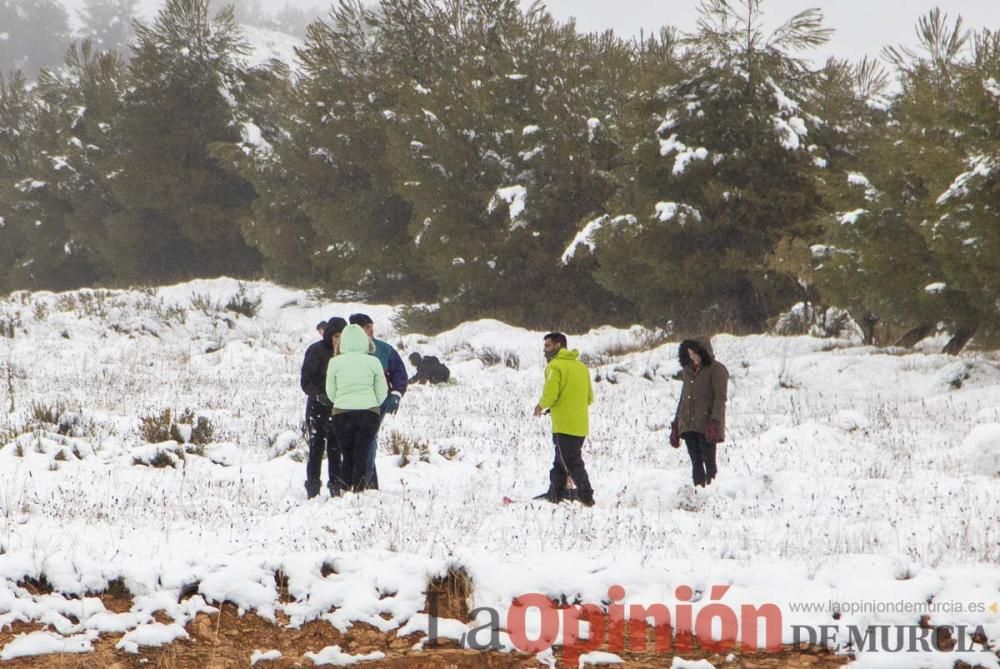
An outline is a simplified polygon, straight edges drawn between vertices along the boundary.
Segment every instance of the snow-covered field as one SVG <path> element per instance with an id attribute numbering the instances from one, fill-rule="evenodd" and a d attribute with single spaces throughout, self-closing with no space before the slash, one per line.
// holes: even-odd
<path id="1" fill-rule="evenodd" d="M 45 622 L 52 630 L 21 637 L 0 650 L 0 659 L 60 648 L 85 653 L 98 632 L 121 634 L 123 649 L 170 641 L 198 611 L 226 599 L 271 619 L 281 610 L 296 624 L 320 617 L 343 629 L 356 620 L 385 629 L 425 629 L 424 592 L 429 576 L 459 564 L 473 577 L 475 606 L 490 606 L 505 614 L 516 595 L 537 592 L 571 601 L 606 603 L 611 585 L 624 586 L 626 603 L 678 605 L 677 586 L 693 587 L 695 616 L 714 585 L 730 585 L 723 603 L 779 604 L 787 643 L 794 624 L 917 624 L 919 613 L 792 611 L 799 602 L 962 602 L 965 610 L 931 612 L 932 625 L 982 625 L 995 648 L 1000 637 L 1000 579 L 1000 359 L 990 354 L 943 355 L 878 350 L 830 339 L 716 336 L 712 344 L 731 374 L 727 444 L 720 448 L 720 476 L 709 489 L 693 491 L 686 453 L 667 446 L 667 430 L 680 388 L 675 341 L 644 350 L 656 336 L 642 329 L 601 328 L 569 340 L 593 361 L 596 398 L 585 457 L 595 489 L 596 508 L 524 502 L 546 488 L 551 454 L 548 420 L 530 417 L 542 383 L 541 334 L 482 320 L 432 338 L 392 333 L 393 307 L 323 303 L 313 294 L 260 283 L 246 284 L 246 293 L 263 301 L 255 318 L 222 307 L 239 289 L 237 282 L 221 278 L 153 290 L 13 294 L 0 305 L 0 522 L 0 627 L 16 620 Z M 428 445 L 422 458 L 379 453 L 380 490 L 336 499 L 305 497 L 299 366 L 318 320 L 359 310 L 374 317 L 377 333 L 404 351 L 436 354 L 451 367 L 453 381 L 442 387 L 413 386 L 381 430 L 384 443 L 395 432 Z M 165 411 L 208 419 L 213 429 L 208 445 L 145 442 L 141 420 Z M 905 663 L 879 652 L 859 653 L 853 666 L 952 666 L 955 660 L 1000 667 L 994 652 L 908 654 Z M 112 614 L 94 597 L 63 598 L 102 590 L 120 576 L 136 598 L 131 613 Z M 49 580 L 57 594 L 36 597 L 17 584 L 27 577 Z M 279 602 L 273 573 L 280 569 L 288 578 L 292 603 Z M 517 368 L 482 363 L 491 352 L 517 360 Z M 177 625 L 160 625 L 150 614 L 165 611 Z M 178 603 L 180 590 L 193 584 L 199 593 Z"/>

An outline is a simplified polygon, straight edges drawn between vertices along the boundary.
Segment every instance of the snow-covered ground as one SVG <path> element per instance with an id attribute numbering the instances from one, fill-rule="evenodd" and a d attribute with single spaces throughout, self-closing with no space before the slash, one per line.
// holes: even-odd
<path id="1" fill-rule="evenodd" d="M 728 441 L 720 450 L 720 476 L 710 488 L 693 491 L 686 452 L 667 446 L 667 430 L 678 396 L 676 341 L 645 349 L 657 336 L 645 330 L 601 328 L 569 339 L 590 358 L 597 381 L 586 460 L 598 499 L 595 508 L 525 502 L 546 487 L 551 454 L 548 420 L 530 417 L 543 379 L 542 334 L 482 320 L 433 337 L 392 333 L 393 307 L 326 303 L 313 294 L 254 282 L 243 289 L 262 303 L 255 318 L 224 310 L 240 286 L 223 278 L 152 290 L 13 294 L 0 305 L 0 475 L 0 627 L 16 620 L 46 622 L 50 628 L 0 648 L 0 659 L 57 648 L 86 653 L 96 632 L 120 634 L 125 649 L 183 638 L 183 625 L 212 604 L 228 600 L 271 619 L 282 610 L 294 624 L 320 617 L 343 629 L 356 620 L 386 629 L 427 627 L 421 611 L 428 577 L 459 564 L 475 582 L 474 604 L 507 612 L 514 596 L 535 591 L 572 602 L 607 602 L 610 586 L 624 586 L 626 603 L 678 605 L 677 586 L 693 587 L 695 616 L 714 585 L 730 585 L 723 604 L 779 604 L 786 643 L 795 624 L 917 624 L 919 613 L 794 611 L 798 604 L 838 602 L 951 602 L 930 614 L 932 625 L 982 625 L 993 645 L 1000 643 L 1000 578 L 1000 362 L 991 354 L 942 355 L 878 350 L 838 339 L 715 336 L 716 355 L 731 370 Z M 382 491 L 307 501 L 304 488 L 303 396 L 298 386 L 299 366 L 319 320 L 362 310 L 374 317 L 377 332 L 402 350 L 439 355 L 454 377 L 447 386 L 414 386 L 381 431 L 384 443 L 394 432 L 427 443 L 428 452 L 401 467 L 400 456 L 381 452 L 378 462 Z M 208 418 L 215 431 L 204 447 L 143 441 L 140 419 L 164 412 Z M 995 653 L 928 653 L 908 658 L 905 666 L 999 665 Z M 101 590 L 120 576 L 136 598 L 131 613 L 113 614 L 94 597 L 65 598 Z M 57 594 L 36 597 L 18 585 L 27 577 L 48 579 Z M 904 666 L 882 653 L 861 653 L 855 666 Z M 288 578 L 292 603 L 279 602 L 273 575 L 279 568 Z M 160 625 L 150 614 L 165 610 L 177 625 Z M 493 353 L 517 366 L 483 365 Z M 197 595 L 177 601 L 185 585 L 197 585 Z M 156 457 L 175 466 L 147 467 Z"/>

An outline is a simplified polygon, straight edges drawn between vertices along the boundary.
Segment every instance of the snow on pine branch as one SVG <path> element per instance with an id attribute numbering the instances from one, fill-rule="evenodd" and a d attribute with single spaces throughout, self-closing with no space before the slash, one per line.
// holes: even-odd
<path id="1" fill-rule="evenodd" d="M 492 214 L 496 209 L 503 202 L 508 205 L 511 224 L 510 228 L 513 230 L 526 225 L 526 221 L 520 220 L 520 215 L 524 212 L 528 193 L 526 187 L 519 185 L 498 188 L 491 199 L 487 208 L 487 212 Z"/>
<path id="2" fill-rule="evenodd" d="M 970 182 L 977 177 L 988 178 L 997 167 L 998 161 L 991 157 L 983 155 L 976 155 L 969 159 L 969 170 L 957 176 L 947 190 L 937 198 L 936 204 L 942 205 L 955 198 L 962 198 L 968 194 Z"/>
<path id="3" fill-rule="evenodd" d="M 561 261 L 565 266 L 574 257 L 577 249 L 581 245 L 585 246 L 592 252 L 596 250 L 595 235 L 606 225 L 616 226 L 623 224 L 633 225 L 637 223 L 636 217 L 632 215 L 621 215 L 613 218 L 605 214 L 589 222 L 577 234 L 564 251 L 561 257 Z"/>
<path id="4" fill-rule="evenodd" d="M 689 163 L 694 160 L 704 160 L 708 157 L 709 153 L 707 149 L 703 147 L 692 149 L 677 139 L 677 134 L 672 134 L 667 140 L 660 140 L 660 156 L 666 156 L 673 152 L 677 152 L 672 171 L 673 175 L 680 175 L 685 171 Z"/>
<path id="5" fill-rule="evenodd" d="M 690 219 L 699 222 L 703 219 L 698 210 L 688 205 L 671 202 L 658 202 L 655 206 L 655 217 L 660 222 L 668 222 L 676 219 L 677 223 L 682 226 Z"/>

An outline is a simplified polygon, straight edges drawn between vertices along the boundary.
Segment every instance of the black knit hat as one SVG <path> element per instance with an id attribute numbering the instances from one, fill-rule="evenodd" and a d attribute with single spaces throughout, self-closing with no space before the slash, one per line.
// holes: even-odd
<path id="1" fill-rule="evenodd" d="M 341 333 L 348 323 L 342 317 L 332 317 L 326 321 L 326 325 L 325 334 L 328 333 L 331 335 Z"/>

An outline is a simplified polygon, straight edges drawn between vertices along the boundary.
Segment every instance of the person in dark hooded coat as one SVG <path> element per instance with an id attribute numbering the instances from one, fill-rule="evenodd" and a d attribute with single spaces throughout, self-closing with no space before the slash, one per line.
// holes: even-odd
<path id="1" fill-rule="evenodd" d="M 416 374 L 409 379 L 409 384 L 429 383 L 434 384 L 447 383 L 450 377 L 450 369 L 445 365 L 435 356 L 422 356 L 416 352 L 412 352 L 409 357 L 409 362 L 417 369 Z"/>
<path id="2" fill-rule="evenodd" d="M 325 451 L 328 463 L 328 484 L 331 496 L 338 496 L 344 487 L 343 476 L 341 470 L 341 457 L 330 422 L 332 405 L 326 394 L 326 375 L 329 362 L 334 352 L 335 340 L 347 324 L 345 318 L 333 317 L 326 322 L 322 340 L 309 346 L 305 353 L 300 375 L 300 387 L 307 396 L 306 413 L 306 422 L 309 439 L 309 453 L 307 463 L 306 493 L 309 498 L 317 497 L 322 487 L 321 468 Z"/>
<path id="3" fill-rule="evenodd" d="M 725 419 L 729 373 L 725 366 L 715 359 L 710 342 L 705 337 L 682 340 L 678 350 L 683 383 L 677 409 L 671 426 L 670 445 L 679 449 L 681 438 L 685 442 L 692 465 L 693 485 L 703 487 L 711 483 L 717 474 L 716 452 L 718 443 L 725 441 Z"/>

